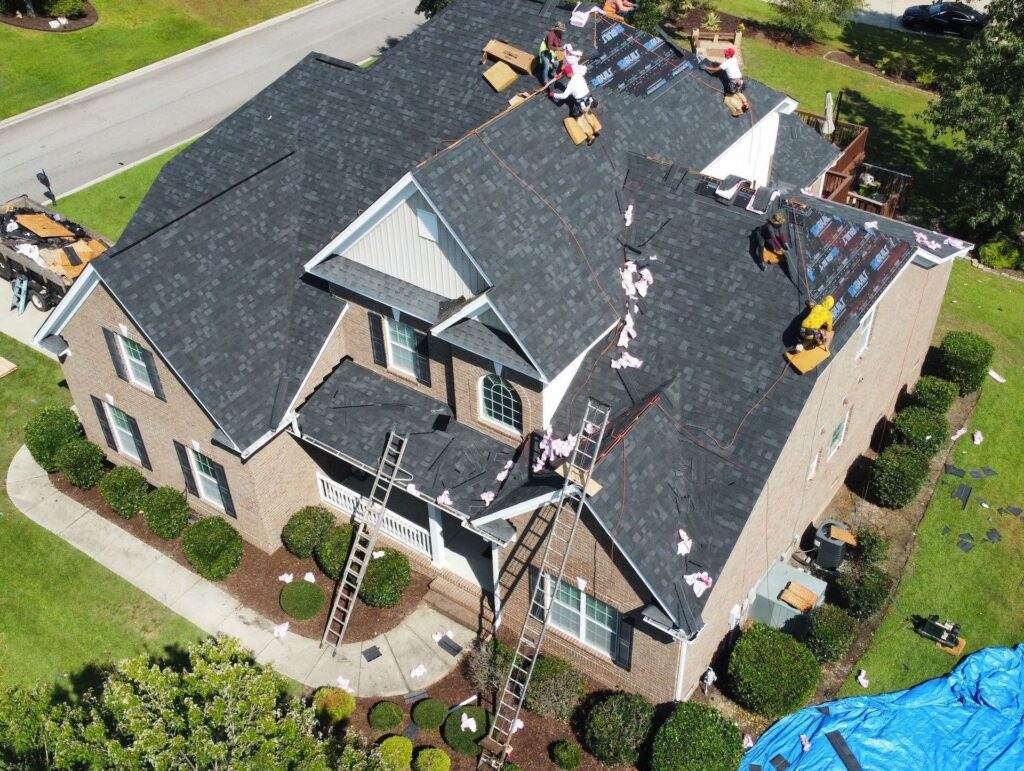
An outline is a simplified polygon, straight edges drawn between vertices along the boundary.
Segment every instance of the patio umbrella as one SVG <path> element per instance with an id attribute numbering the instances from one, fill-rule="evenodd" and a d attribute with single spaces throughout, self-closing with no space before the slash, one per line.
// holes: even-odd
<path id="1" fill-rule="evenodd" d="M 832 135 L 835 131 L 834 114 L 834 101 L 831 91 L 827 91 L 825 97 L 824 120 L 821 129 L 821 134 L 827 137 Z"/>

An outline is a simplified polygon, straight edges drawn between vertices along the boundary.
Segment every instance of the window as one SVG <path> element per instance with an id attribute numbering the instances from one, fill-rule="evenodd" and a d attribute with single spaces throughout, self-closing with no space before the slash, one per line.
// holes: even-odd
<path id="1" fill-rule="evenodd" d="M 139 344 L 125 336 L 121 336 L 120 340 L 130 382 L 152 391 L 153 387 L 149 374 L 146 354 L 144 350 Z"/>
<path id="2" fill-rule="evenodd" d="M 418 209 L 417 213 L 419 236 L 426 239 L 434 242 L 438 242 L 438 219 L 435 213 L 422 209 Z"/>
<path id="3" fill-rule="evenodd" d="M 816 473 L 818 464 L 820 457 L 820 451 L 815 453 L 810 464 L 808 471 L 807 480 L 813 479 Z"/>
<path id="4" fill-rule="evenodd" d="M 481 412 L 484 417 L 514 431 L 521 433 L 523 428 L 522 409 L 522 403 L 520 397 L 512 387 L 503 380 L 495 375 L 487 375 L 481 379 Z"/>
<path id="5" fill-rule="evenodd" d="M 870 340 L 877 307 L 872 309 L 861 322 L 860 327 L 860 336 L 856 356 L 858 358 L 867 350 Z"/>
<path id="6" fill-rule="evenodd" d="M 843 419 L 835 428 L 832 435 L 828 459 L 832 458 L 841 446 L 845 438 L 850 413 L 848 410 Z"/>
<path id="7" fill-rule="evenodd" d="M 417 373 L 416 367 L 418 338 L 415 330 L 411 327 L 400 322 L 388 319 L 387 323 L 390 358 L 390 365 L 396 369 L 415 377 Z"/>
<path id="8" fill-rule="evenodd" d="M 195 469 L 198 489 L 201 498 L 224 509 L 224 503 L 217 477 L 217 464 L 205 455 L 193 449 L 191 452 Z"/>
<path id="9" fill-rule="evenodd" d="M 139 462 L 141 456 L 140 449 L 137 442 L 131 419 L 128 415 L 118 408 L 110 404 L 106 404 L 106 410 L 116 445 L 117 451 Z"/>
<path id="10" fill-rule="evenodd" d="M 575 638 L 595 648 L 610 657 L 616 657 L 619 632 L 620 615 L 617 610 L 571 585 L 560 580 L 552 593 L 550 587 L 556 582 L 549 576 L 546 582 L 550 596 L 549 604 L 550 620 L 553 626 Z"/>

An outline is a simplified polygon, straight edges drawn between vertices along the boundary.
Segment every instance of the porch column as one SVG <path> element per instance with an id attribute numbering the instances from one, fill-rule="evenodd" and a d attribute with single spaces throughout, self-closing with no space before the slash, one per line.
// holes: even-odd
<path id="1" fill-rule="evenodd" d="M 438 567 L 443 567 L 445 563 L 445 556 L 444 541 L 442 531 L 442 523 L 443 513 L 437 508 L 431 504 L 427 504 L 427 510 L 429 521 L 429 532 L 431 548 L 431 561 L 433 566 Z"/>
<path id="2" fill-rule="evenodd" d="M 496 544 L 491 542 L 492 579 L 493 591 L 493 603 L 494 617 L 493 630 L 495 631 L 500 627 L 502 619 L 502 600 L 500 592 L 501 554 L 501 548 Z"/>

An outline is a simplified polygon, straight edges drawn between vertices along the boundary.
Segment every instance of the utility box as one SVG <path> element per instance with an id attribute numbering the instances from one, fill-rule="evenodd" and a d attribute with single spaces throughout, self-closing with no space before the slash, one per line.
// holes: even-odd
<path id="1" fill-rule="evenodd" d="M 824 521 L 817 529 L 814 540 L 816 552 L 815 562 L 824 569 L 837 569 L 845 559 L 847 544 L 842 540 L 830 536 L 829 531 L 833 525 L 846 530 L 846 525 L 838 521 L 830 519 Z"/>
<path id="2" fill-rule="evenodd" d="M 807 629 L 807 615 L 780 600 L 779 597 L 791 582 L 801 585 L 811 590 L 817 597 L 814 607 L 820 606 L 823 602 L 827 586 L 825 582 L 787 563 L 776 562 L 771 567 L 767 574 L 758 585 L 749 613 L 750 618 L 798 637 L 805 636 Z"/>

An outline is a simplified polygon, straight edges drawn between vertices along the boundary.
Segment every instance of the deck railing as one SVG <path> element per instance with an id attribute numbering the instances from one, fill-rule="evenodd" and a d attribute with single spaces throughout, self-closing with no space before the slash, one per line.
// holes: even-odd
<path id="1" fill-rule="evenodd" d="M 864 160 L 866 152 L 866 145 L 869 131 L 868 127 L 858 124 L 837 120 L 833 134 L 828 138 L 830 142 L 843 150 L 842 154 L 835 164 L 833 168 L 838 171 L 850 174 Z M 820 133 L 824 122 L 824 116 L 820 114 L 797 110 L 797 115 L 807 124 Z"/>

